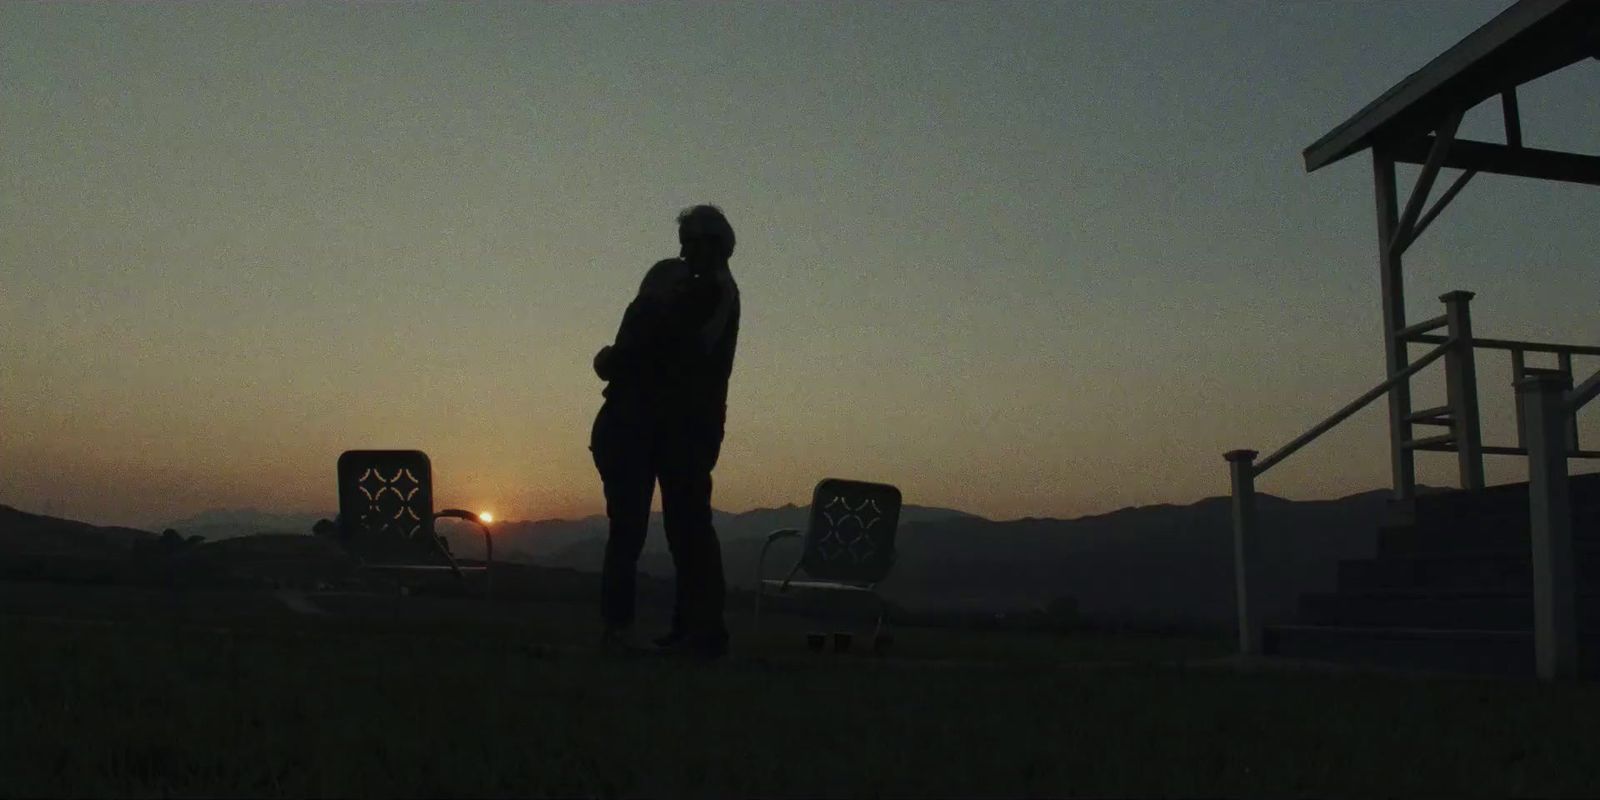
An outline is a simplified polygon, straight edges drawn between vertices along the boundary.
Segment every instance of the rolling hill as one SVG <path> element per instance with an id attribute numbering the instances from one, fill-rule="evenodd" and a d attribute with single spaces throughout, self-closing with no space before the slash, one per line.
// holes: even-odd
<path id="1" fill-rule="evenodd" d="M 1033 518 L 999 522 L 948 509 L 907 506 L 898 533 L 899 562 L 883 589 L 898 605 L 920 609 L 1002 611 L 1044 607 L 1057 598 L 1074 598 L 1081 613 L 1100 620 L 1210 627 L 1226 624 L 1234 611 L 1229 500 L 1219 496 L 1188 505 L 1152 505 L 1074 519 Z M 1338 560 L 1372 556 L 1376 527 L 1387 509 L 1387 491 L 1373 491 L 1327 501 L 1290 501 L 1264 494 L 1258 499 L 1264 535 L 1265 600 L 1269 614 L 1288 616 L 1301 592 L 1332 589 Z M 497 557 L 540 565 L 596 571 L 604 549 L 605 519 L 593 517 L 584 520 L 519 523 L 496 527 Z M 753 587 L 761 547 L 768 532 L 782 527 L 804 528 L 808 508 L 791 506 L 715 516 L 730 586 Z M 641 562 L 641 571 L 666 579 L 674 573 L 656 514 Z M 782 572 L 798 556 L 798 543 L 790 539 L 772 547 L 767 573 Z M 451 548 L 465 555 L 482 554 L 482 541 L 464 531 L 454 531 Z"/>
<path id="2" fill-rule="evenodd" d="M 1069 599 L 1087 619 L 1114 624 L 1147 624 L 1213 628 L 1229 625 L 1234 604 L 1228 499 L 1218 497 L 1187 505 L 1152 505 L 1074 519 L 1031 518 L 998 522 L 951 509 L 906 506 L 898 535 L 899 562 L 883 590 L 897 605 L 914 610 L 995 612 L 1042 608 Z M 1387 491 L 1374 491 L 1333 500 L 1291 501 L 1265 495 L 1258 498 L 1263 530 L 1264 600 L 1269 616 L 1289 616 L 1299 593 L 1332 589 L 1338 560 L 1372 556 L 1376 528 L 1387 508 Z M 209 512 L 194 518 L 182 534 L 304 524 L 296 531 L 206 542 L 173 557 L 189 574 L 293 573 L 296 559 L 338 572 L 344 560 L 308 535 L 311 517 L 255 512 Z M 156 540 L 152 533 L 126 528 L 104 528 L 0 507 L 0 553 L 8 575 L 27 565 L 71 563 L 108 581 L 123 570 L 105 567 L 129 561 L 141 544 Z M 605 517 L 580 519 L 496 523 L 496 559 L 567 573 L 597 572 L 605 543 Z M 778 528 L 805 528 L 807 507 L 791 505 L 735 513 L 715 513 L 730 587 L 748 589 L 755 584 L 757 560 L 767 533 Z M 645 575 L 668 580 L 674 574 L 657 513 L 640 567 Z M 482 557 L 482 538 L 467 525 L 440 526 L 458 557 Z M 773 548 L 767 572 L 781 574 L 798 555 L 798 542 L 789 539 Z"/>

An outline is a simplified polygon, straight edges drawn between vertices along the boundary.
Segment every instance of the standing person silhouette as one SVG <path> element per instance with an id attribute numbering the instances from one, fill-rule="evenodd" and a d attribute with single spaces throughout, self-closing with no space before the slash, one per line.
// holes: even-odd
<path id="1" fill-rule="evenodd" d="M 593 427 L 590 447 L 604 486 L 609 528 L 602 575 L 603 648 L 612 651 L 638 651 L 633 632 L 637 563 L 645 539 L 655 484 L 660 482 L 664 528 L 676 571 L 676 604 L 671 632 L 655 641 L 659 647 L 714 658 L 726 653 L 728 637 L 723 616 L 725 586 L 720 545 L 711 520 L 712 471 L 719 456 L 724 430 L 728 384 L 736 348 L 740 314 L 739 291 L 727 264 L 736 244 L 733 229 L 717 206 L 699 205 L 685 210 L 677 217 L 680 257 L 657 262 L 646 274 L 638 294 L 625 311 L 615 342 L 596 353 L 593 369 L 608 385 Z"/>

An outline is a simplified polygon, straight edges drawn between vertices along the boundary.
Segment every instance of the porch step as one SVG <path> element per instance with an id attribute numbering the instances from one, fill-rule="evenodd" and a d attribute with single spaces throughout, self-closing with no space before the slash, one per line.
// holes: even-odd
<path id="1" fill-rule="evenodd" d="M 1389 554 L 1379 558 L 1343 560 L 1339 563 L 1337 585 L 1341 592 L 1404 589 L 1446 591 L 1532 592 L 1531 555 L 1524 546 L 1516 550 L 1461 550 L 1401 555 Z M 1600 545 L 1590 546 L 1585 544 L 1578 547 L 1577 574 L 1580 586 L 1600 575 Z"/>
<path id="2" fill-rule="evenodd" d="M 1523 482 L 1498 485 L 1476 490 L 1456 490 L 1428 491 L 1406 501 L 1393 501 L 1389 507 L 1389 524 L 1383 527 L 1389 529 L 1409 529 L 1424 533 L 1447 535 L 1466 531 L 1504 529 L 1507 534 L 1526 536 L 1528 528 L 1528 484 Z M 1569 490 L 1579 529 L 1587 522 L 1592 531 L 1600 520 L 1600 473 L 1573 475 L 1569 480 Z M 1600 539 L 1600 530 L 1592 534 Z"/>
<path id="3" fill-rule="evenodd" d="M 1531 677 L 1535 675 L 1535 659 L 1532 633 L 1525 631 L 1482 630 L 1448 630 L 1424 628 L 1275 625 L 1265 627 L 1263 643 L 1265 652 L 1270 655 L 1375 667 L 1510 677 Z"/>
<path id="4" fill-rule="evenodd" d="M 1448 530 L 1434 530 L 1410 526 L 1380 526 L 1376 552 L 1378 557 L 1412 557 L 1446 553 L 1499 551 L 1510 555 L 1531 552 L 1531 541 L 1525 511 L 1520 517 L 1477 518 L 1472 524 L 1462 524 Z M 1573 534 L 1575 542 L 1581 547 L 1600 548 L 1600 513 L 1575 514 Z"/>
<path id="5" fill-rule="evenodd" d="M 1374 557 L 1339 562 L 1336 592 L 1301 595 L 1295 624 L 1271 625 L 1265 631 L 1264 650 L 1272 655 L 1359 665 L 1483 675 L 1530 677 L 1535 674 L 1528 488 L 1524 482 L 1471 491 L 1428 491 L 1410 500 L 1390 503 L 1387 521 L 1379 527 Z M 1600 678 L 1600 472 L 1571 477 L 1580 639 L 1580 673 Z"/>
<path id="6" fill-rule="evenodd" d="M 1371 590 L 1362 592 L 1318 593 L 1302 595 L 1299 605 L 1299 621 L 1310 625 L 1344 627 L 1389 627 L 1468 630 L 1531 631 L 1533 624 L 1532 595 L 1521 592 L 1431 592 L 1408 590 Z M 1600 631 L 1600 595 L 1581 595 L 1578 599 L 1580 629 Z"/>

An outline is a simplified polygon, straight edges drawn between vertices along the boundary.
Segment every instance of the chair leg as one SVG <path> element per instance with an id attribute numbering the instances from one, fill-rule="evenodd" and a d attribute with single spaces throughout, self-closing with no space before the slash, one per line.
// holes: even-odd
<path id="1" fill-rule="evenodd" d="M 486 553 L 484 571 L 484 597 L 486 602 L 492 602 L 493 576 L 494 561 L 493 540 L 487 525 L 480 519 L 473 519 L 483 534 Z"/>
<path id="2" fill-rule="evenodd" d="M 452 573 L 464 590 L 465 588 L 465 578 L 458 565 L 446 546 L 444 538 L 437 535 L 433 537 L 433 543 L 436 550 L 446 561 Z"/>
<path id="3" fill-rule="evenodd" d="M 894 639 L 888 629 L 888 613 L 889 607 L 887 601 L 875 590 L 872 595 L 878 601 L 879 609 L 873 636 L 873 652 L 878 655 L 883 655 Z"/>
<path id="4" fill-rule="evenodd" d="M 756 585 L 756 593 L 754 601 L 753 626 L 753 632 L 759 632 L 761 619 L 761 609 L 764 592 L 764 585 L 759 576 Z"/>

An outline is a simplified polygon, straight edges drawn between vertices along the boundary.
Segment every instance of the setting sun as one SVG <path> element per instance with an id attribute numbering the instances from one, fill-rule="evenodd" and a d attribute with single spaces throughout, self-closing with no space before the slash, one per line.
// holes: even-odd
<path id="1" fill-rule="evenodd" d="M 494 520 L 493 514 L 487 511 L 483 511 L 478 514 L 480 520 L 485 523 L 492 523 Z"/>

